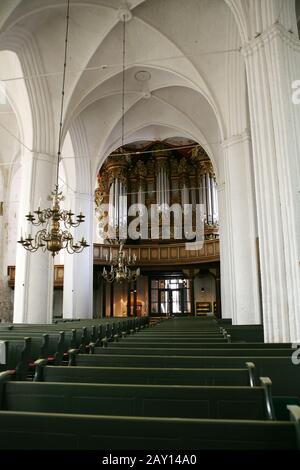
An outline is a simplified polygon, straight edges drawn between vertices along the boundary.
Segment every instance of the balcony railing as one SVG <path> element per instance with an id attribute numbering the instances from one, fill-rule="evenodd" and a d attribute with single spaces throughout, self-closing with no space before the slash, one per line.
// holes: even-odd
<path id="1" fill-rule="evenodd" d="M 55 265 L 54 268 L 54 287 L 63 287 L 64 273 L 64 266 L 62 265 Z M 15 283 L 16 267 L 14 266 L 8 266 L 7 270 L 8 278 L 8 283 L 9 287 L 14 288 Z"/>
<path id="2" fill-rule="evenodd" d="M 188 250 L 185 243 L 174 243 L 158 245 L 144 243 L 140 245 L 125 245 L 124 250 L 127 255 L 136 255 L 137 260 L 136 264 L 139 266 L 160 265 L 175 265 L 194 264 L 205 263 L 215 261 L 219 261 L 220 257 L 219 243 L 219 239 L 205 240 L 202 248 L 197 250 Z M 116 256 L 118 250 L 118 246 L 94 244 L 94 264 L 102 265 L 109 264 L 108 260 L 112 257 Z"/>
<path id="3" fill-rule="evenodd" d="M 184 265 L 192 265 L 216 261 L 220 261 L 220 254 L 219 239 L 205 240 L 202 248 L 197 250 L 188 250 L 185 243 L 174 244 L 174 243 L 158 245 L 151 244 L 131 245 L 126 245 L 124 248 L 125 253 L 132 256 L 135 254 L 137 259 L 136 265 L 141 267 L 145 266 Z M 94 264 L 99 265 L 104 265 L 109 264 L 108 260 L 116 255 L 118 251 L 118 247 L 113 245 L 106 245 L 94 244 Z M 54 287 L 60 288 L 63 287 L 64 273 L 64 265 L 54 265 Z M 8 283 L 9 287 L 14 288 L 15 282 L 15 276 L 16 270 L 15 266 L 8 266 L 7 272 L 8 274 Z"/>

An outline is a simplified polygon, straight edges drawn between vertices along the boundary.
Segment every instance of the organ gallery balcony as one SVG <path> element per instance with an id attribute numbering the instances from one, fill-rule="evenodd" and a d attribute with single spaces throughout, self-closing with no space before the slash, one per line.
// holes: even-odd
<path id="1" fill-rule="evenodd" d="M 172 265 L 200 264 L 220 260 L 220 252 L 219 239 L 214 238 L 205 241 L 201 249 L 187 249 L 187 245 L 183 242 L 177 243 L 152 244 L 146 242 L 139 245 L 133 245 L 127 244 L 124 248 L 125 253 L 132 256 L 135 255 L 139 266 Z M 119 247 L 112 245 L 106 245 L 94 244 L 94 264 L 103 265 L 107 263 L 111 256 L 114 257 L 117 253 Z"/>
<path id="2" fill-rule="evenodd" d="M 194 250 L 187 249 L 185 242 L 177 243 L 169 243 L 159 244 L 144 243 L 140 245 L 133 245 L 127 244 L 124 248 L 125 253 L 132 255 L 136 254 L 137 260 L 137 265 L 142 266 L 153 266 L 172 265 L 176 266 L 185 265 L 193 265 L 216 261 L 220 261 L 220 253 L 219 238 L 205 240 L 202 248 Z M 113 245 L 108 245 L 94 244 L 93 254 L 94 260 L 94 265 L 105 265 L 109 259 L 117 254 L 118 247 Z M 64 269 L 64 265 L 54 265 L 54 287 L 60 288 L 63 287 Z M 14 288 L 16 270 L 15 266 L 8 266 L 7 272 L 8 276 L 8 283 L 9 287 Z"/>

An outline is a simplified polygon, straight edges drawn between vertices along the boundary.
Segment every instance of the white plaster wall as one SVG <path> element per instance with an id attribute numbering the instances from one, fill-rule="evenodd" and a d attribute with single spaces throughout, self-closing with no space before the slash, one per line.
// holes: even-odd
<path id="1" fill-rule="evenodd" d="M 21 191 L 20 191 L 22 179 L 22 174 L 21 167 L 17 167 L 15 172 L 12 175 L 10 183 L 10 190 L 8 194 L 9 198 L 6 205 L 7 226 L 6 237 L 7 235 L 4 257 L 4 261 L 6 266 L 16 266 L 16 253 L 17 241 L 20 237 L 18 225 L 19 215 L 19 204 L 22 197 Z"/>
<path id="2" fill-rule="evenodd" d="M 216 296 L 215 279 L 212 274 L 208 274 L 204 275 L 198 276 L 194 279 L 194 307 L 196 312 L 196 302 L 211 302 L 211 312 L 213 312 L 213 304 L 216 300 Z M 202 287 L 205 290 L 202 293 Z"/>

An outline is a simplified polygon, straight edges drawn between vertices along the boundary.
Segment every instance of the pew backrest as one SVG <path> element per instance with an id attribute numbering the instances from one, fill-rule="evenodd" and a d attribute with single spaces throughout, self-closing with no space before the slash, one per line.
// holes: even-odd
<path id="1" fill-rule="evenodd" d="M 271 357 L 291 357 L 295 349 L 289 348 L 268 348 L 267 350 L 263 348 L 230 348 L 230 346 L 222 348 L 200 348 L 202 347 L 180 349 L 175 347 L 167 348 L 159 347 L 161 348 L 133 347 L 126 347 L 124 343 L 124 347 L 110 347 L 109 344 L 107 348 L 95 348 L 95 354 L 111 354 L 109 355 L 117 354 L 134 355 L 180 356 L 217 356 L 226 357 L 243 356 L 251 360 L 255 357 L 265 356 L 266 354 Z"/>
<path id="2" fill-rule="evenodd" d="M 25 380 L 27 376 L 28 370 L 28 365 L 30 360 L 31 348 L 31 339 L 26 337 L 25 338 L 15 339 L 13 340 L 11 339 L 4 341 L 5 349 L 5 364 L 0 364 L 0 371 L 10 370 L 14 370 L 17 380 Z"/>
<path id="3" fill-rule="evenodd" d="M 4 383 L 1 392 L 0 402 L 3 410 L 14 411 L 103 415 L 166 417 L 207 419 L 235 419 L 258 420 L 275 420 L 271 390 L 271 381 L 267 378 L 261 378 L 261 385 L 256 387 L 217 386 L 153 385 L 119 384 L 90 384 L 42 382 L 26 382 L 8 381 Z"/>
<path id="4" fill-rule="evenodd" d="M 97 416 L 18 412 L 0 411 L 0 449 L 11 450 L 15 449 L 22 450 L 102 450 L 113 449 L 132 450 L 133 445 L 136 450 L 191 450 L 277 450 L 281 449 L 290 450 L 299 449 L 299 425 L 297 421 L 286 422 L 227 420 L 213 420 L 165 418 L 136 418 L 113 416 Z"/>
<path id="5" fill-rule="evenodd" d="M 245 363 L 244 368 L 224 369 L 186 369 L 178 368 L 174 369 L 154 368 L 104 367 L 71 367 L 47 366 L 44 361 L 36 361 L 36 368 L 35 381 L 54 382 L 91 383 L 107 383 L 114 384 L 126 383 L 130 384 L 177 385 L 201 385 L 206 386 L 210 385 L 227 386 L 255 386 L 256 382 L 254 371 L 255 367 L 253 363 Z"/>

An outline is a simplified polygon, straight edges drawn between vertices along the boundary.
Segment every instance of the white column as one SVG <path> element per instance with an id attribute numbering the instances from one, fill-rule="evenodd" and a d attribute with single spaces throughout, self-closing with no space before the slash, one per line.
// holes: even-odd
<path id="1" fill-rule="evenodd" d="M 2 169 L 0 166 L 0 205 L 2 202 L 4 206 L 0 206 L 0 318 L 3 321 L 12 321 L 11 315 L 12 311 L 12 290 L 8 285 L 7 268 L 8 262 L 7 264 L 8 241 L 8 213 L 12 210 L 12 206 L 9 202 L 9 193 L 4 172 L 2 174 Z"/>
<path id="2" fill-rule="evenodd" d="M 222 314 L 222 318 L 232 318 L 234 309 L 235 289 L 233 273 L 232 260 L 231 226 L 231 215 L 228 209 L 227 192 L 225 189 L 225 183 L 218 185 L 218 191 L 220 211 L 220 226 L 219 230 L 220 236 L 220 260 L 221 282 L 221 294 Z"/>
<path id="3" fill-rule="evenodd" d="M 0 204 L 2 203 L 3 204 L 0 208 L 0 221 L 0 280 L 2 280 L 5 274 L 4 261 L 4 252 L 5 246 L 4 242 L 5 238 L 4 225 L 4 204 L 3 203 L 5 198 L 8 200 L 8 193 L 5 182 L 4 175 L 3 175 L 1 167 L 0 168 Z"/>
<path id="4" fill-rule="evenodd" d="M 16 272 L 14 306 L 14 323 L 51 323 L 52 319 L 53 291 L 53 258 L 48 252 L 44 253 L 40 250 L 35 253 L 29 253 L 18 243 L 16 255 Z M 51 203 L 48 199 L 49 195 L 54 188 L 54 182 L 53 177 L 55 170 L 55 162 L 53 158 L 45 155 L 27 153 L 22 158 L 22 182 L 19 217 L 19 224 L 18 235 L 21 236 L 21 227 L 23 230 L 23 237 L 25 232 L 33 235 L 42 227 L 34 227 L 26 221 L 25 216 L 28 212 L 36 209 L 40 203 L 42 208 L 50 207 Z"/>
<path id="5" fill-rule="evenodd" d="M 261 324 L 259 292 L 258 265 L 256 242 L 256 227 L 251 164 L 251 150 L 249 134 L 245 133 L 230 139 L 223 143 L 224 155 L 225 185 L 223 189 L 225 193 L 222 198 L 221 235 L 221 256 L 222 310 L 226 317 L 232 317 L 233 324 Z"/>
<path id="6" fill-rule="evenodd" d="M 278 341 L 295 342 L 300 340 L 300 273 L 299 269 L 300 251 L 300 201 L 299 197 L 300 165 L 300 106 L 292 102 L 292 83 L 300 78 L 300 41 L 280 24 L 274 24 L 268 28 L 258 37 L 244 47 L 248 84 L 254 159 L 254 168 L 260 249 L 262 294 L 265 340 L 269 342 Z M 292 2 L 287 5 L 292 10 Z"/>
<path id="7" fill-rule="evenodd" d="M 82 253 L 76 254 L 71 254 L 65 253 L 64 262 L 64 282 L 63 305 L 63 317 L 75 319 L 84 318 L 93 318 L 93 223 L 93 198 L 91 194 L 81 194 L 70 195 L 65 205 L 66 208 L 71 207 L 76 214 L 81 211 L 85 216 L 85 221 L 79 227 L 72 230 L 75 241 L 79 240 L 84 236 L 90 246 L 84 249 Z"/>

